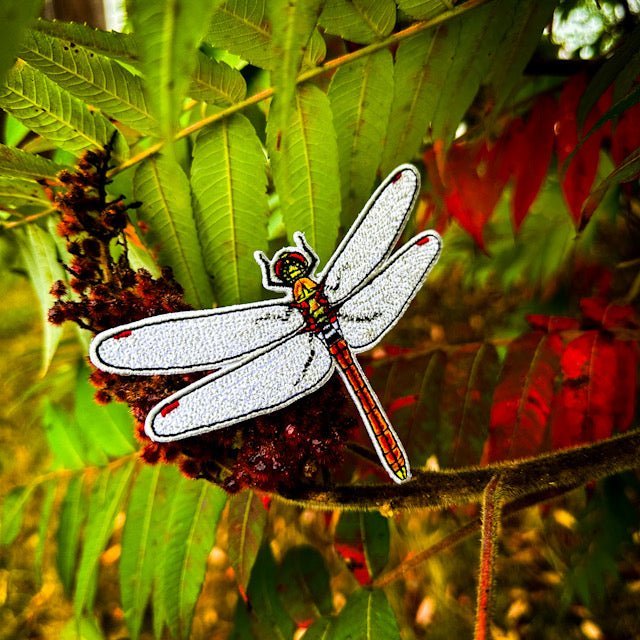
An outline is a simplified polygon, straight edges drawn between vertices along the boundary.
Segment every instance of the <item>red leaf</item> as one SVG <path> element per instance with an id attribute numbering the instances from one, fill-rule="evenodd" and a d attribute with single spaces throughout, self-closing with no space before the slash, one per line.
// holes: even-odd
<path id="1" fill-rule="evenodd" d="M 601 298 L 585 298 L 580 301 L 581 310 L 586 318 L 609 330 L 623 328 L 634 328 L 638 327 L 638 321 L 634 308 L 628 305 L 617 305 Z"/>
<path id="2" fill-rule="evenodd" d="M 445 197 L 445 203 L 449 212 L 474 239 L 477 245 L 484 251 L 483 229 L 491 216 L 509 178 L 509 173 L 501 157 L 502 146 L 497 144 L 490 147 L 484 141 L 479 144 L 460 144 L 452 146 L 447 157 L 447 193 Z"/>
<path id="3" fill-rule="evenodd" d="M 580 99 L 588 82 L 583 74 L 571 78 L 565 85 L 560 96 L 558 117 L 555 124 L 556 144 L 562 191 L 570 212 L 577 227 L 581 228 L 584 223 L 582 219 L 582 206 L 590 192 L 597 171 L 601 141 L 606 132 L 606 128 L 602 127 L 588 138 L 573 157 L 565 173 L 562 174 L 564 162 L 575 149 L 579 140 L 579 133 L 577 127 L 577 110 Z M 580 135 L 589 131 L 606 109 L 606 102 L 610 100 L 610 93 L 605 93 L 586 119 L 584 130 Z"/>
<path id="4" fill-rule="evenodd" d="M 568 344 L 561 358 L 562 384 L 554 409 L 551 428 L 553 449 L 577 445 L 594 439 L 594 425 L 591 392 L 594 388 L 592 383 L 595 372 L 593 362 L 597 348 L 602 352 L 598 345 L 599 335 L 597 331 L 589 331 L 579 336 Z M 612 379 L 611 364 L 609 363 L 609 380 L 605 374 L 605 384 L 607 388 L 598 390 L 600 405 L 603 398 L 609 396 L 611 391 L 610 383 Z M 607 424 L 599 419 L 599 431 L 605 431 L 604 437 L 610 434 L 613 426 L 610 412 L 604 412 L 604 418 L 608 415 Z"/>
<path id="5" fill-rule="evenodd" d="M 474 239 L 480 248 L 484 250 L 483 229 L 492 214 L 510 176 L 510 166 L 506 152 L 506 141 L 500 140 L 490 147 L 485 141 L 452 145 L 444 159 L 438 149 L 427 150 L 423 156 L 431 190 L 431 212 L 442 228 L 447 213 L 456 220 Z M 445 182 L 442 176 L 446 176 Z"/>
<path id="6" fill-rule="evenodd" d="M 475 242 L 482 251 L 486 253 L 486 250 L 483 235 L 483 228 L 488 219 L 482 212 L 467 206 L 460 193 L 456 191 L 446 196 L 445 201 L 446 207 L 450 215 L 471 235 Z"/>
<path id="7" fill-rule="evenodd" d="M 635 414 L 636 382 L 638 355 L 636 343 L 617 340 L 608 334 L 597 331 L 588 331 L 571 341 L 567 346 L 561 360 L 562 384 L 554 409 L 552 424 L 552 442 L 555 449 L 595 441 L 609 437 L 614 433 L 627 430 Z"/>
<path id="8" fill-rule="evenodd" d="M 499 383 L 494 393 L 494 400 L 491 412 L 489 438 L 486 444 L 483 460 L 489 462 L 535 455 L 549 448 L 548 426 L 555 389 L 555 380 L 560 364 L 559 356 L 562 350 L 562 340 L 558 334 L 546 334 L 537 331 L 523 335 L 511 344 L 502 370 Z"/>
<path id="9" fill-rule="evenodd" d="M 335 542 L 334 547 L 338 553 L 344 560 L 350 570 L 356 579 L 361 585 L 365 586 L 371 583 L 371 577 L 367 568 L 364 550 L 362 543 L 356 544 L 346 544 Z"/>
<path id="10" fill-rule="evenodd" d="M 614 345 L 617 357 L 618 382 L 614 399 L 614 406 L 616 410 L 615 428 L 619 432 L 624 432 L 631 426 L 636 410 L 636 399 L 637 379 L 639 359 L 638 343 L 615 340 Z"/>
<path id="11" fill-rule="evenodd" d="M 509 129 L 513 127 L 510 157 L 514 158 L 514 187 L 511 201 L 514 223 L 514 227 L 517 232 L 536 198 L 546 176 L 551 159 L 554 143 L 554 125 L 557 107 L 556 99 L 547 94 L 543 94 L 538 99 L 532 109 L 528 119 L 524 126 L 516 120 Z"/>
<path id="12" fill-rule="evenodd" d="M 640 146 L 640 102 L 631 107 L 622 114 L 613 132 L 611 146 L 611 154 L 616 166 L 619 166 L 626 157 Z"/>
<path id="13" fill-rule="evenodd" d="M 411 406 L 415 404 L 418 398 L 417 394 L 412 394 L 397 398 L 390 403 L 387 408 L 387 412 L 390 418 L 392 418 L 394 413 L 400 409 L 406 407 Z"/>
<path id="14" fill-rule="evenodd" d="M 574 330 L 579 328 L 580 324 L 576 319 L 562 316 L 549 316 L 538 314 L 527 315 L 526 319 L 531 328 L 544 331 L 550 333 L 568 330 Z"/>

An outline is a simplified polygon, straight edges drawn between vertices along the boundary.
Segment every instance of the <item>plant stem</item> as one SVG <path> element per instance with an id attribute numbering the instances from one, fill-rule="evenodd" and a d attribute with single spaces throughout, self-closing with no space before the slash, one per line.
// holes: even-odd
<path id="1" fill-rule="evenodd" d="M 577 486 L 627 470 L 640 467 L 640 429 L 602 441 L 546 454 L 533 458 L 494 464 L 483 467 L 471 467 L 455 470 L 421 472 L 416 471 L 412 480 L 399 485 L 384 483 L 355 486 L 349 485 L 339 485 L 332 488 L 322 487 L 300 487 L 280 497 L 285 500 L 310 508 L 328 509 L 381 510 L 390 511 L 409 508 L 426 508 L 439 509 L 471 502 L 480 502 L 484 488 L 496 473 L 502 473 L 502 485 L 506 497 L 512 500 L 534 493 Z"/>
<path id="2" fill-rule="evenodd" d="M 4 222 L 0 228 L 7 230 L 14 229 L 24 225 L 32 223 L 41 218 L 49 215 L 56 211 L 56 208 L 49 208 L 47 209 L 30 215 L 15 221 Z"/>
<path id="3" fill-rule="evenodd" d="M 377 578 L 371 585 L 376 588 L 381 588 L 395 581 L 403 578 L 407 570 L 418 566 L 438 554 L 455 546 L 479 530 L 482 524 L 481 518 L 477 517 L 455 530 L 426 549 L 408 557 L 395 567 Z M 559 489 L 555 488 L 527 495 L 507 503 L 502 510 L 503 517 L 510 516 L 522 510 L 560 496 L 574 489 L 576 487 L 568 487 Z"/>
<path id="4" fill-rule="evenodd" d="M 321 65 L 301 73 L 296 80 L 296 85 L 301 84 L 328 72 L 334 70 L 400 42 L 425 30 L 448 21 L 473 9 L 488 3 L 493 0 L 466 0 L 468 1 L 429 20 L 415 22 L 408 27 L 391 35 L 384 39 L 328 61 Z M 174 141 L 179 140 L 200 130 L 208 125 L 228 117 L 248 107 L 270 98 L 274 95 L 274 88 L 270 87 L 245 99 L 206 117 L 182 129 L 174 137 Z M 157 153 L 163 148 L 165 141 L 160 141 L 128 159 L 110 172 L 111 176 L 135 165 L 145 159 Z"/>
<path id="5" fill-rule="evenodd" d="M 489 482 L 484 491 L 482 505 L 482 529 L 479 577 L 477 591 L 477 602 L 474 640 L 488 640 L 490 636 L 490 621 L 493 602 L 493 591 L 495 559 L 501 518 L 501 510 L 503 498 L 501 482 L 502 478 L 500 474 L 496 474 Z"/>

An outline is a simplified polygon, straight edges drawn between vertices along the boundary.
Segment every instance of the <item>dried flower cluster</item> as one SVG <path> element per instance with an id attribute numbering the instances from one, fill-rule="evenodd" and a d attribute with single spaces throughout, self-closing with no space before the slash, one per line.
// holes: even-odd
<path id="1" fill-rule="evenodd" d="M 308 398 L 276 413 L 251 420 L 234 427 L 172 443 L 154 443 L 145 435 L 143 427 L 146 415 L 155 403 L 205 374 L 165 376 L 120 376 L 94 369 L 90 379 L 97 389 L 96 401 L 105 403 L 115 400 L 129 404 L 136 422 L 136 433 L 143 445 L 140 456 L 149 463 L 176 462 L 186 476 L 209 479 L 233 493 L 247 486 L 269 491 L 280 491 L 327 476 L 341 466 L 345 441 L 356 420 L 341 386 L 332 382 Z M 69 258 L 66 268 L 70 281 L 54 283 L 50 293 L 57 299 L 49 313 L 49 320 L 55 324 L 71 321 L 94 333 L 122 324 L 158 314 L 189 309 L 170 269 L 164 268 L 160 278 L 155 278 L 145 269 L 133 270 L 129 261 L 125 231 L 131 231 L 128 212 L 138 204 L 126 204 L 123 198 L 109 199 L 106 192 L 110 148 L 102 152 L 87 152 L 80 161 L 76 172 L 60 172 L 57 186 L 48 192 L 61 216 L 57 231 L 66 241 Z"/>

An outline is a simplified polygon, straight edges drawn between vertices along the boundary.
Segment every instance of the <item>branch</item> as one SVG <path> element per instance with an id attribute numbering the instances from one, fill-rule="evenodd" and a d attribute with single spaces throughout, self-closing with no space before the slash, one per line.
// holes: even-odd
<path id="1" fill-rule="evenodd" d="M 488 3 L 493 0 L 468 0 L 466 2 L 429 20 L 419 21 L 402 30 L 392 34 L 384 39 L 328 61 L 321 65 L 300 74 L 294 84 L 298 85 L 386 48 L 396 44 L 427 29 L 446 22 L 473 9 Z M 215 122 L 222 120 L 250 106 L 270 98 L 274 95 L 274 88 L 270 87 L 255 94 L 220 111 L 210 115 L 184 128 L 175 135 L 174 141 L 184 138 Z M 145 159 L 158 153 L 165 145 L 167 141 L 161 141 L 133 156 L 111 171 L 108 176 L 112 176 L 135 165 Z"/>
<path id="2" fill-rule="evenodd" d="M 599 442 L 554 452 L 533 458 L 490 465 L 481 468 L 471 467 L 455 470 L 421 472 L 415 470 L 413 479 L 400 485 L 382 484 L 358 485 L 339 485 L 331 489 L 324 487 L 300 487 L 280 497 L 286 500 L 309 508 L 328 509 L 383 510 L 388 511 L 410 508 L 426 508 L 439 509 L 481 500 L 484 488 L 496 473 L 502 474 L 502 485 L 506 498 L 514 500 L 533 493 L 578 486 L 624 471 L 640 467 L 640 430 L 635 430 Z"/>

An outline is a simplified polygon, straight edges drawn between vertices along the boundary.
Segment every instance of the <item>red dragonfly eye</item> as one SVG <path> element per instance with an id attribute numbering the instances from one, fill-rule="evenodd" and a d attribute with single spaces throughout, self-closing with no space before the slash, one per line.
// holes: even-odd
<path id="1" fill-rule="evenodd" d="M 304 270 L 308 263 L 306 258 L 300 252 L 287 252 L 275 262 L 274 269 L 275 275 L 281 280 L 285 274 L 285 269 L 289 266 L 295 264 L 299 265 Z"/>

